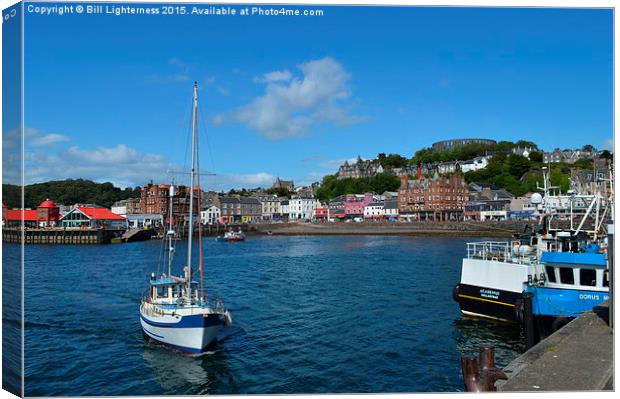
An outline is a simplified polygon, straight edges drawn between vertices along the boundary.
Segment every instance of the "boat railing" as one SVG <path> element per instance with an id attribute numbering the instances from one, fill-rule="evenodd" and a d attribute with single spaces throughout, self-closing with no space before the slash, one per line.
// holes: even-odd
<path id="1" fill-rule="evenodd" d="M 484 241 L 480 242 L 473 242 L 467 243 L 467 259 L 479 259 L 489 261 L 524 264 L 531 264 L 535 262 L 536 258 L 536 253 L 535 248 L 525 245 L 521 245 L 521 241 Z"/>

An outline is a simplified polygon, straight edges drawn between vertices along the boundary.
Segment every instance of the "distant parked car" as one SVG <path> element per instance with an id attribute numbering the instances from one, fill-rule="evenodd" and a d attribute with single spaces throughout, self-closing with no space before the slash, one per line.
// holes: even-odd
<path id="1" fill-rule="evenodd" d="M 353 220 L 355 221 L 353 222 L 360 223 L 364 221 L 364 219 L 360 217 L 355 217 Z"/>

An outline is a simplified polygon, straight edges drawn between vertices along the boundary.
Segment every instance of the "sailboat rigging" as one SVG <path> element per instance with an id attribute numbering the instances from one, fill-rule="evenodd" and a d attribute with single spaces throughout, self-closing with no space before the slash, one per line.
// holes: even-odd
<path id="1" fill-rule="evenodd" d="M 191 160 L 187 248 L 187 262 L 183 269 L 183 277 L 173 276 L 174 242 L 176 234 L 173 227 L 173 198 L 175 194 L 174 184 L 169 187 L 169 221 L 166 236 L 168 244 L 168 274 L 155 275 L 151 274 L 148 291 L 142 299 L 140 307 L 140 319 L 143 332 L 150 339 L 178 350 L 194 354 L 202 353 L 215 339 L 220 328 L 232 324 L 232 318 L 221 299 L 205 295 L 201 227 L 198 222 L 198 260 L 200 279 L 199 283 L 193 280 L 192 266 L 193 262 L 194 191 L 198 192 L 198 206 L 201 206 L 200 185 L 198 125 L 198 86 L 195 81 L 193 89 L 192 104 L 192 151 Z"/>

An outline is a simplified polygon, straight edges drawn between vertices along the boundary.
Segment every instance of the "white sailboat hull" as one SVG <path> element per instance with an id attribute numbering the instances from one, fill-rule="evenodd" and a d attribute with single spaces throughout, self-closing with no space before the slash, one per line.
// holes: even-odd
<path id="1" fill-rule="evenodd" d="M 221 315 L 213 313 L 209 314 L 200 314 L 180 316 L 168 316 L 146 315 L 141 311 L 140 321 L 144 334 L 154 341 L 167 345 L 177 350 L 188 353 L 197 354 L 201 353 L 215 340 L 220 329 L 224 324 Z"/>

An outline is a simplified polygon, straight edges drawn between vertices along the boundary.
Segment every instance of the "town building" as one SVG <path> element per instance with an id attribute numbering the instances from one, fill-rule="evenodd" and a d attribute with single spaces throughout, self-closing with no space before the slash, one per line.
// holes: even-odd
<path id="1" fill-rule="evenodd" d="M 384 207 L 385 203 L 382 201 L 374 201 L 376 202 L 371 202 L 364 207 L 363 215 L 364 219 L 370 219 L 379 220 L 384 219 L 385 215 L 384 211 Z"/>
<path id="2" fill-rule="evenodd" d="M 282 218 L 281 199 L 274 195 L 267 195 L 259 197 L 261 204 L 261 219 L 265 221 L 279 220 Z"/>
<path id="3" fill-rule="evenodd" d="M 347 161 L 339 167 L 337 174 L 337 179 L 355 178 L 370 177 L 384 172 L 383 168 L 380 163 L 376 160 L 363 160 L 358 155 L 357 161 L 351 164 Z"/>
<path id="4" fill-rule="evenodd" d="M 516 147 L 512 149 L 512 153 L 516 155 L 522 156 L 529 159 L 529 157 L 531 153 L 536 151 L 536 149 L 532 147 Z"/>
<path id="5" fill-rule="evenodd" d="M 508 220 L 509 216 L 509 202 L 502 200 L 479 200 L 477 201 L 467 201 L 464 206 L 463 219 L 468 220 L 484 221 L 489 220 Z"/>
<path id="6" fill-rule="evenodd" d="M 149 183 L 148 185 L 141 188 L 140 213 L 145 214 L 161 214 L 164 218 L 164 223 L 169 224 L 170 189 L 170 185 Z M 185 186 L 174 186 L 174 195 L 172 198 L 172 215 L 173 223 L 180 225 L 186 225 L 188 221 L 189 211 L 189 188 Z M 200 204 L 197 200 L 200 196 L 200 189 L 194 186 L 194 196 L 195 200 L 193 208 L 194 220 L 199 220 Z"/>
<path id="7" fill-rule="evenodd" d="M 592 159 L 596 158 L 596 153 L 592 151 L 576 150 L 572 150 L 568 149 L 563 151 L 558 148 L 551 152 L 543 152 L 543 163 L 553 163 L 562 162 L 572 164 L 581 159 Z"/>
<path id="8" fill-rule="evenodd" d="M 341 220 L 345 218 L 345 197 L 346 196 L 342 195 L 328 201 L 327 205 L 328 211 L 328 221 Z"/>
<path id="9" fill-rule="evenodd" d="M 465 161 L 460 163 L 460 170 L 464 173 L 479 170 L 487 167 L 490 156 L 480 156 L 471 160 Z"/>
<path id="10" fill-rule="evenodd" d="M 344 209 L 345 217 L 350 218 L 363 217 L 364 213 L 364 207 L 370 203 L 375 201 L 375 196 L 371 193 L 366 193 L 364 194 L 346 194 L 343 196 L 344 202 Z"/>
<path id="11" fill-rule="evenodd" d="M 527 193 L 526 195 L 520 197 L 516 197 L 511 200 L 509 205 L 510 213 L 510 219 L 517 220 L 529 220 L 534 219 L 539 216 L 539 212 L 537 210 L 537 206 L 531 203 L 531 193 Z"/>
<path id="12" fill-rule="evenodd" d="M 281 216 L 281 220 L 285 222 L 289 221 L 290 206 L 290 202 L 287 198 L 287 200 L 283 200 L 280 202 Z"/>
<path id="13" fill-rule="evenodd" d="M 200 212 L 200 220 L 203 225 L 209 225 L 218 224 L 220 220 L 221 216 L 221 209 L 214 205 L 212 205 L 205 209 Z"/>
<path id="14" fill-rule="evenodd" d="M 29 228 L 38 228 L 37 214 L 37 210 L 23 209 L 25 210 L 17 209 L 10 209 L 5 205 L 3 203 L 2 227 L 14 227 L 19 228 L 23 226 Z"/>
<path id="15" fill-rule="evenodd" d="M 399 217 L 403 220 L 409 221 L 418 220 L 431 220 L 435 221 L 450 220 L 458 220 L 462 218 L 463 209 L 468 197 L 468 192 L 467 185 L 463 177 L 458 175 L 454 175 L 447 177 L 440 177 L 436 173 L 433 178 L 429 179 L 426 178 L 411 180 L 406 176 L 401 177 L 401 184 L 398 197 L 398 203 Z"/>
<path id="16" fill-rule="evenodd" d="M 297 196 L 293 196 L 289 201 L 289 221 L 298 220 L 313 220 L 315 217 L 315 211 L 317 207 L 317 201 L 313 198 Z"/>
<path id="17" fill-rule="evenodd" d="M 294 191 L 294 181 L 292 180 L 282 180 L 278 176 L 272 186 L 272 188 L 277 189 L 285 189 L 291 192 Z"/>
<path id="18" fill-rule="evenodd" d="M 53 227 L 57 226 L 61 215 L 60 216 L 59 206 L 49 199 L 46 199 L 33 210 L 29 209 L 22 210 L 20 209 L 10 209 L 5 205 L 3 203 L 3 208 L 2 225 L 8 227 L 21 227 L 23 218 L 23 223 L 25 227 L 34 228 L 40 228 Z"/>
<path id="19" fill-rule="evenodd" d="M 220 210 L 221 214 L 220 219 L 221 223 L 228 224 L 237 222 L 241 222 L 241 203 L 240 198 L 235 196 L 236 197 L 220 197 Z"/>
<path id="20" fill-rule="evenodd" d="M 491 139 L 469 138 L 464 139 L 457 139 L 445 140 L 433 143 L 431 147 L 433 151 L 442 151 L 471 144 L 478 144 L 491 145 L 496 144 L 496 141 Z"/>
<path id="21" fill-rule="evenodd" d="M 460 162 L 458 161 L 450 161 L 446 162 L 443 162 L 436 165 L 437 169 L 437 171 L 440 175 L 451 174 L 460 171 Z"/>
<path id="22" fill-rule="evenodd" d="M 397 220 L 399 216 L 398 201 L 396 197 L 394 197 L 394 199 L 385 200 L 384 203 L 384 218 L 388 220 Z"/>
<path id="23" fill-rule="evenodd" d="M 253 223 L 261 221 L 262 211 L 262 205 L 258 198 L 254 197 L 240 197 L 241 222 L 246 223 Z"/>
<path id="24" fill-rule="evenodd" d="M 132 214 L 127 214 L 126 217 L 129 228 L 137 228 L 141 229 L 152 228 L 160 228 L 163 224 L 163 216 L 159 214 L 145 214 L 136 213 Z"/>
<path id="25" fill-rule="evenodd" d="M 464 220 L 478 220 L 482 221 L 489 220 L 507 220 L 510 216 L 510 205 L 514 197 L 511 193 L 504 189 L 499 189 L 493 186 L 486 184 L 480 184 L 473 182 L 468 185 L 468 196 L 469 200 L 465 204 L 463 216 Z"/>
<path id="26" fill-rule="evenodd" d="M 328 219 L 329 215 L 329 208 L 327 204 L 323 205 L 319 203 L 315 209 L 315 219 L 319 221 L 324 221 Z"/>
<path id="27" fill-rule="evenodd" d="M 76 207 L 59 219 L 59 223 L 64 227 L 98 228 L 113 229 L 127 229 L 128 225 L 125 217 L 116 214 L 105 208 L 87 207 Z"/>
<path id="28" fill-rule="evenodd" d="M 140 202 L 140 198 L 128 198 L 130 199 L 121 200 L 114 203 L 111 208 L 112 212 L 122 216 L 125 216 L 131 214 L 141 214 Z"/>
<path id="29" fill-rule="evenodd" d="M 611 193 L 609 180 L 610 178 L 609 170 L 605 163 L 597 162 L 599 167 L 595 170 L 580 169 L 572 168 L 571 171 L 571 186 L 577 193 L 584 194 L 594 194 L 599 193 L 605 197 L 609 197 Z"/>

